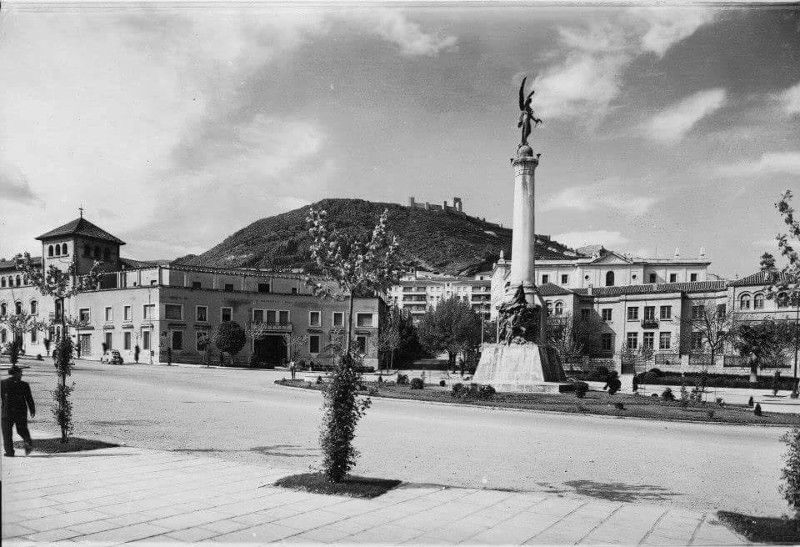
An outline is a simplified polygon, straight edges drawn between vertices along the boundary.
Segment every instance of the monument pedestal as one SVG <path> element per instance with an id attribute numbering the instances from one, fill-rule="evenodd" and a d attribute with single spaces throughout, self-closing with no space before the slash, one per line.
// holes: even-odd
<path id="1" fill-rule="evenodd" d="M 471 382 L 491 385 L 499 392 L 542 393 L 557 393 L 573 390 L 573 385 L 567 382 L 558 356 L 553 348 L 533 343 L 523 344 L 485 344 L 477 370 Z"/>

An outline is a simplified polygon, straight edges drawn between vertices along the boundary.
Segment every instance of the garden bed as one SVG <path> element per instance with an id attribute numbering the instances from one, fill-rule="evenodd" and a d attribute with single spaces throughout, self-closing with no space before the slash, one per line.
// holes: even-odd
<path id="1" fill-rule="evenodd" d="M 370 499 L 377 497 L 400 485 L 401 481 L 395 480 L 353 476 L 348 475 L 341 483 L 330 483 L 322 473 L 305 473 L 282 478 L 275 482 L 275 486 L 314 493 L 330 495 L 339 495 Z"/>
<path id="2" fill-rule="evenodd" d="M 786 544 L 795 545 L 800 544 L 800 520 L 784 518 L 760 517 L 725 511 L 719 511 L 718 515 L 721 521 L 727 524 L 735 531 L 750 541 L 758 543 L 779 544 Z"/>
<path id="3" fill-rule="evenodd" d="M 747 406 L 731 405 L 723 406 L 713 403 L 690 402 L 685 406 L 679 401 L 668 402 L 658 398 L 618 393 L 612 396 L 605 392 L 589 391 L 584 398 L 578 398 L 573 394 L 532 394 L 498 393 L 487 399 L 471 398 L 454 398 L 449 389 L 431 386 L 424 389 L 412 389 L 407 385 L 385 383 L 365 383 L 361 394 L 378 397 L 447 403 L 466 404 L 483 407 L 546 411 L 666 420 L 765 425 L 800 425 L 800 416 L 795 415 L 764 412 L 762 416 L 757 416 Z M 277 380 L 276 384 L 321 391 L 326 386 L 299 380 Z M 617 408 L 617 404 L 621 404 L 623 408 Z"/>

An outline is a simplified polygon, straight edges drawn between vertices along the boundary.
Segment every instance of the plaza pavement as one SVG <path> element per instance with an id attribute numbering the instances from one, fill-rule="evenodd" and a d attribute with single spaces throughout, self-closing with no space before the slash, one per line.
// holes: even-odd
<path id="1" fill-rule="evenodd" d="M 45 543 L 94 544 L 204 542 L 236 543 L 457 544 L 545 544 L 740 545 L 748 542 L 715 520 L 714 513 L 703 513 L 650 504 L 614 502 L 583 497 L 411 484 L 405 484 L 373 500 L 303 493 L 271 486 L 288 471 L 265 466 L 226 461 L 201 455 L 122 447 L 61 454 L 34 454 L 2 459 L 2 543 L 15 546 Z M 35 431 L 34 439 L 54 436 Z"/>

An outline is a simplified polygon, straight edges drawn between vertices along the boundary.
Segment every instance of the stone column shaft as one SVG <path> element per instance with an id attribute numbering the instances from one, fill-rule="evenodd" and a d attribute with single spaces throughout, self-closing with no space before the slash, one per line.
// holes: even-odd
<path id="1" fill-rule="evenodd" d="M 534 226 L 535 180 L 535 170 L 539 162 L 537 158 L 528 155 L 519 157 L 512 162 L 515 172 L 512 247 L 512 262 L 509 280 L 512 287 L 522 284 L 528 286 L 535 286 L 535 274 L 534 270 L 535 262 L 534 250 L 535 236 Z"/>

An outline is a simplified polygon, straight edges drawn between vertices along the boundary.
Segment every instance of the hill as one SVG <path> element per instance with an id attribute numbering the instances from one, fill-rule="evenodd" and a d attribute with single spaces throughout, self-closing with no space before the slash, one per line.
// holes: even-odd
<path id="1" fill-rule="evenodd" d="M 377 203 L 356 199 L 325 199 L 311 206 L 328 211 L 328 219 L 342 232 L 349 235 L 367 234 L 373 227 L 383 209 L 389 210 L 388 226 L 398 239 L 403 260 L 417 268 L 449 274 L 469 274 L 491 268 L 502 250 L 510 258 L 511 242 L 511 230 L 464 215 L 408 207 L 390 203 Z M 308 250 L 310 240 L 305 223 L 308 207 L 295 210 L 259 220 L 238 231 L 205 253 L 178 258 L 175 263 L 201 266 L 263 268 L 269 269 L 312 268 Z M 556 242 L 537 236 L 536 256 L 542 258 L 563 258 L 577 256 L 574 251 Z"/>

